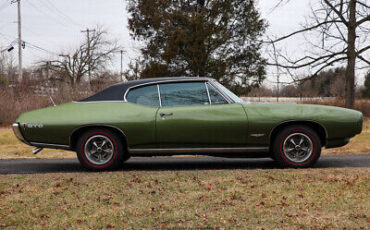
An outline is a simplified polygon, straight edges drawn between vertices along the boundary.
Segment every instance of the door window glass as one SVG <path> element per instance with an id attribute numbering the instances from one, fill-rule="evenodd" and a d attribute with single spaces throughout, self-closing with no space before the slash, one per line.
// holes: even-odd
<path id="1" fill-rule="evenodd" d="M 160 84 L 160 94 L 161 98 L 162 106 L 177 106 L 198 105 L 202 105 L 209 104 L 209 101 L 206 88 L 204 82 L 188 82 L 186 83 L 176 83 Z"/>
<path id="2" fill-rule="evenodd" d="M 223 96 L 219 95 L 221 94 L 215 90 L 211 85 L 207 84 L 207 87 L 209 92 L 211 103 L 212 104 L 226 104 L 228 103 Z"/>
<path id="3" fill-rule="evenodd" d="M 158 90 L 157 85 L 149 85 L 151 86 L 146 86 L 138 88 L 133 88 L 135 89 L 130 90 L 125 99 L 129 102 L 136 104 L 145 105 L 143 106 L 160 107 L 159 103 Z"/>

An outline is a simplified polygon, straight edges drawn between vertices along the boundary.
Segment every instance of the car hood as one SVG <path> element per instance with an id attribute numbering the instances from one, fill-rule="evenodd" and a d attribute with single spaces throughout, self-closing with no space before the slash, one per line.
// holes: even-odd
<path id="1" fill-rule="evenodd" d="M 358 121 L 362 124 L 363 116 L 361 112 L 354 110 L 340 107 L 311 104 L 284 103 L 242 103 L 249 117 L 256 117 L 254 118 L 263 117 L 267 117 L 273 120 L 279 121 L 286 120 L 295 120 L 299 119 L 304 120 L 327 121 L 346 122 Z"/>

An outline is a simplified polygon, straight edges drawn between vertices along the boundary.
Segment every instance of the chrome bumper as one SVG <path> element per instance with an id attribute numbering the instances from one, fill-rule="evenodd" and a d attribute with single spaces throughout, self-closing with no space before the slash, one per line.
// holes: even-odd
<path id="1" fill-rule="evenodd" d="M 24 138 L 20 129 L 20 127 L 19 123 L 13 123 L 12 126 L 13 131 L 15 135 L 18 139 L 24 143 L 29 145 L 29 144 Z"/>

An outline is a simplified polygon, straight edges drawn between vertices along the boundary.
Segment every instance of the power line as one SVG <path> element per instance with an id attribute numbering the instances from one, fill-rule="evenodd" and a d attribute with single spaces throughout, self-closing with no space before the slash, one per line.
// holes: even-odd
<path id="1" fill-rule="evenodd" d="M 13 23 L 14 22 L 4 22 L 0 24 L 1 29 L 3 29 Z"/>
<path id="2" fill-rule="evenodd" d="M 65 14 L 54 5 L 51 1 L 47 0 L 42 0 L 43 1 L 47 4 L 44 4 L 48 9 L 53 10 L 59 14 L 59 15 L 63 17 L 69 21 L 73 24 L 79 27 L 83 27 L 83 26 L 67 15 Z"/>
<path id="3" fill-rule="evenodd" d="M 4 10 L 5 9 L 12 4 L 9 4 L 9 2 L 5 1 L 4 4 L 0 5 L 0 11 Z"/>
<path id="4" fill-rule="evenodd" d="M 14 41 L 11 39 L 14 39 L 14 37 L 11 37 L 5 34 L 1 33 L 0 34 L 1 36 L 5 38 L 5 39 L 9 41 Z"/>
<path id="5" fill-rule="evenodd" d="M 7 38 L 14 39 L 14 37 L 0 32 L 0 35 Z"/>
<path id="6" fill-rule="evenodd" d="M 27 43 L 32 49 L 32 47 L 48 53 L 50 54 L 57 55 L 59 55 L 57 53 L 47 50 L 39 46 L 33 44 L 29 42 L 25 41 L 26 45 Z"/>
<path id="7" fill-rule="evenodd" d="M 69 28 L 70 26 L 59 20 L 58 21 L 55 17 L 49 16 L 51 15 L 47 13 L 46 14 L 44 10 L 40 10 L 42 9 L 38 7 L 32 3 L 30 2 L 32 1 L 26 1 L 30 6 L 42 14 L 43 14 L 49 17 L 59 24 Z"/>
<path id="8" fill-rule="evenodd" d="M 57 53 L 53 52 L 39 46 L 24 40 L 21 40 L 31 48 L 37 49 L 48 53 L 50 54 L 57 55 L 58 55 Z M 11 36 L 3 33 L 0 33 L 0 35 L 9 39 L 10 37 L 10 39 L 14 39 L 15 38 Z M 12 41 L 19 41 L 16 39 L 14 40 Z"/>
<path id="9" fill-rule="evenodd" d="M 38 36 L 42 36 L 40 34 L 33 31 L 33 29 L 31 29 L 31 28 L 27 26 L 23 23 L 22 26 L 27 30 L 33 34 L 34 34 Z"/>

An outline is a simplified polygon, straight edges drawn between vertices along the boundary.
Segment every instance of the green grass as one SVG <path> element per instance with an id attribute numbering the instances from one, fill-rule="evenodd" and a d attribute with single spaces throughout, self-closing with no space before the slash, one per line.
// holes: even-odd
<path id="1" fill-rule="evenodd" d="M 12 226 L 21 229 L 107 229 L 111 228 L 120 229 L 194 228 L 251 229 L 274 229 L 279 228 L 296 229 L 365 229 L 369 227 L 370 216 L 369 169 L 319 169 L 297 170 L 292 169 L 276 170 L 227 170 L 179 171 L 129 171 L 94 173 L 76 173 L 33 175 L 0 175 L 0 229 Z"/>

